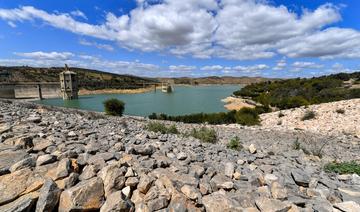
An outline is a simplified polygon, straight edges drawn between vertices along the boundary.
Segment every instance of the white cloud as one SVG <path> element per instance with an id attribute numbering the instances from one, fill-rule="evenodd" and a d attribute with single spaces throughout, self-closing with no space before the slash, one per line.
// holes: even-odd
<path id="1" fill-rule="evenodd" d="M 296 61 L 298 62 L 294 62 L 292 65 L 293 68 L 304 69 L 320 69 L 324 67 L 324 65 L 315 63 L 313 62 L 308 62 Z"/>
<path id="2" fill-rule="evenodd" d="M 168 67 L 170 68 L 169 69 L 172 71 L 192 71 L 196 69 L 198 67 L 194 66 L 181 65 L 175 66 L 177 65 L 172 65 Z"/>
<path id="3" fill-rule="evenodd" d="M 80 41 L 79 39 L 79 43 L 82 45 L 87 46 L 93 46 L 99 49 L 101 49 L 109 51 L 114 51 L 114 49 L 111 45 L 98 43 L 96 42 L 92 42 L 82 39 Z"/>
<path id="4" fill-rule="evenodd" d="M 278 71 L 284 70 L 286 68 L 287 64 L 286 59 L 284 58 L 282 59 L 276 62 L 278 63 L 276 65 L 273 69 L 273 70 Z"/>
<path id="5" fill-rule="evenodd" d="M 259 65 L 247 66 L 236 66 L 232 68 L 234 70 L 244 72 L 246 73 L 255 72 L 266 70 L 270 68 L 268 65 L 262 64 L 257 64 Z"/>
<path id="6" fill-rule="evenodd" d="M 80 17 L 87 20 L 88 19 L 86 15 L 81 11 L 80 10 L 77 10 L 70 12 L 71 15 L 75 17 Z"/>
<path id="7" fill-rule="evenodd" d="M 125 15 L 117 16 L 112 13 L 107 13 L 104 22 L 99 24 L 91 24 L 75 20 L 72 16 L 81 17 L 85 15 L 79 11 L 67 13 L 50 13 L 30 6 L 26 6 L 13 9 L 0 9 L 0 19 L 13 23 L 24 21 L 41 21 L 51 26 L 69 31 L 77 34 L 115 42 L 123 48 L 146 51 L 169 52 L 178 56 L 190 55 L 197 58 L 208 58 L 215 57 L 240 60 L 270 58 L 279 54 L 289 57 L 314 57 L 326 59 L 339 58 L 360 58 L 360 32 L 356 30 L 336 27 L 330 27 L 341 20 L 340 9 L 332 4 L 325 4 L 312 11 L 306 9 L 299 15 L 290 11 L 284 6 L 277 6 L 267 3 L 269 1 L 247 0 L 184 0 L 180 1 L 168 0 L 157 1 L 151 0 L 137 0 L 137 7 Z"/>
<path id="8" fill-rule="evenodd" d="M 74 56 L 75 55 L 69 52 L 48 52 L 36 51 L 38 52 L 34 52 L 22 53 L 16 52 L 14 53 L 15 55 L 27 58 L 35 59 L 40 60 L 67 60 Z"/>
<path id="9" fill-rule="evenodd" d="M 224 69 L 224 67 L 220 65 L 215 65 L 211 66 L 205 66 L 201 68 L 201 70 L 206 71 L 219 71 L 223 69 Z"/>

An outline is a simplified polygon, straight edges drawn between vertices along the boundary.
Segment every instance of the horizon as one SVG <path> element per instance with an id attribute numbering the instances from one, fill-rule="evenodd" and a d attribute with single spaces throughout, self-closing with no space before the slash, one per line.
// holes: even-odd
<path id="1" fill-rule="evenodd" d="M 347 73 L 360 71 L 360 23 L 355 19 L 360 3 L 348 0 L 330 1 L 317 1 L 305 0 L 300 3 L 288 0 L 220 0 L 183 1 L 169 0 L 131 0 L 102 2 L 98 0 L 91 2 L 74 2 L 67 0 L 60 2 L 39 2 L 32 0 L 16 0 L 0 3 L 0 44 L 2 48 L 0 55 L 0 66 L 62 67 L 66 63 L 73 67 L 92 69 L 111 73 L 155 78 L 168 77 L 190 77 L 194 78 L 215 76 L 281 78 L 313 77 L 343 72 Z"/>

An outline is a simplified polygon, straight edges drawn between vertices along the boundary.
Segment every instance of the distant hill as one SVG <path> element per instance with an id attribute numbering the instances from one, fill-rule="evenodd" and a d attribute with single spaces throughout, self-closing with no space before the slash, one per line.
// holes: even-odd
<path id="1" fill-rule="evenodd" d="M 79 81 L 80 88 L 85 88 L 91 90 L 103 89 L 108 88 L 125 89 L 129 89 L 142 87 L 142 83 L 147 83 L 156 82 L 156 80 L 154 79 L 140 77 L 128 75 L 122 75 L 104 72 L 95 70 L 79 68 L 68 68 L 72 71 L 77 73 Z M 0 66 L 0 73 L 11 73 L 10 82 L 59 82 L 59 73 L 65 70 L 63 67 L 39 68 L 25 66 L 11 67 L 4 67 Z M 0 82 L 7 80 L 6 77 L 0 77 Z"/>
<path id="2" fill-rule="evenodd" d="M 262 82 L 267 81 L 273 81 L 277 79 L 271 79 L 259 77 L 238 77 L 224 76 L 220 77 L 216 76 L 208 76 L 210 77 L 192 78 L 188 77 L 172 78 L 158 78 L 159 81 L 168 80 L 172 80 L 177 84 L 249 84 Z"/>

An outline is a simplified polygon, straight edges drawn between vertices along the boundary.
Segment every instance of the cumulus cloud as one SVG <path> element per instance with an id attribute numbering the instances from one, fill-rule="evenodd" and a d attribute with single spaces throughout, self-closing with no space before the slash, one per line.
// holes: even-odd
<path id="1" fill-rule="evenodd" d="M 38 20 L 51 26 L 69 31 L 77 34 L 115 42 L 122 47 L 130 49 L 138 49 L 142 51 L 165 51 L 177 55 L 190 55 L 197 58 L 210 58 L 214 57 L 241 60 L 265 58 L 271 58 L 278 54 L 290 57 L 315 57 L 327 59 L 336 58 L 360 58 L 360 31 L 332 26 L 341 20 L 339 8 L 332 4 L 325 4 L 312 11 L 304 9 L 300 15 L 290 11 L 284 6 L 277 6 L 267 3 L 269 1 L 247 0 L 184 0 L 180 1 L 166 0 L 161 1 L 147 0 L 137 0 L 137 7 L 125 15 L 117 16 L 112 13 L 107 13 L 104 21 L 100 24 L 92 24 L 75 20 L 73 16 L 81 17 L 83 13 L 79 11 L 68 13 L 52 13 L 30 6 L 26 6 L 13 9 L 0 9 L 0 19 L 13 23 L 26 20 L 31 21 Z"/>
<path id="2" fill-rule="evenodd" d="M 307 62 L 297 61 L 292 64 L 292 67 L 300 69 L 320 69 L 324 67 L 324 65 L 315 63 L 313 62 Z"/>
<path id="3" fill-rule="evenodd" d="M 67 60 L 74 56 L 75 55 L 69 52 L 46 52 L 38 51 L 36 52 L 32 52 L 22 53 L 16 52 L 14 53 L 15 55 L 27 58 L 35 59 L 40 60 Z"/>
<path id="4" fill-rule="evenodd" d="M 205 66 L 200 69 L 203 71 L 219 71 L 224 69 L 224 67 L 220 65 L 215 65 L 211 66 Z"/>
<path id="5" fill-rule="evenodd" d="M 236 66 L 232 68 L 234 70 L 243 72 L 247 73 L 252 72 L 256 72 L 266 70 L 270 68 L 268 65 L 262 64 L 257 64 L 259 65 L 247 66 Z"/>
<path id="6" fill-rule="evenodd" d="M 197 67 L 195 66 L 179 65 L 178 66 L 174 65 L 171 65 L 170 67 L 169 65 L 169 69 L 172 71 L 191 71 L 196 70 Z"/>
<path id="7" fill-rule="evenodd" d="M 114 49 L 111 45 L 98 43 L 96 42 L 91 42 L 84 39 L 80 39 L 82 40 L 79 40 L 79 42 L 81 45 L 88 46 L 93 46 L 99 49 L 101 49 L 109 51 L 114 51 Z"/>

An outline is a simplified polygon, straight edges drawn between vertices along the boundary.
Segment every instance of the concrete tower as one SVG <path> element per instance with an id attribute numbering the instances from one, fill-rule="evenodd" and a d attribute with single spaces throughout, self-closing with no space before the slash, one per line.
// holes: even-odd
<path id="1" fill-rule="evenodd" d="M 61 90 L 62 96 L 64 100 L 78 99 L 78 87 L 77 74 L 74 72 L 69 71 L 68 67 L 65 63 L 65 71 L 60 73 L 60 80 Z"/>

